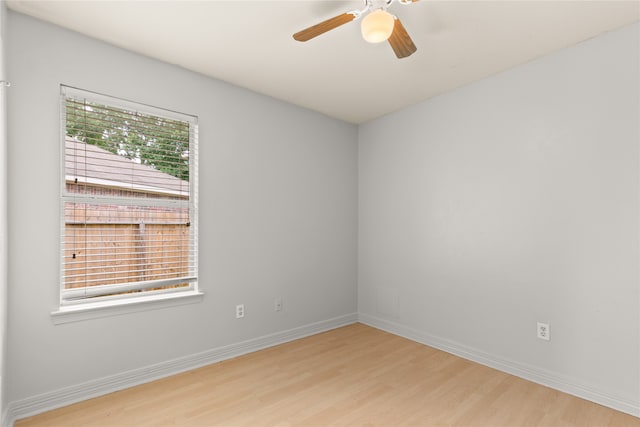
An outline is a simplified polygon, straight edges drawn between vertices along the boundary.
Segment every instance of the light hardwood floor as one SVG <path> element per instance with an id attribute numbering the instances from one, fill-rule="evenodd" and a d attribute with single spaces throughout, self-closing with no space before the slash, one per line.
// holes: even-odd
<path id="1" fill-rule="evenodd" d="M 640 426 L 640 419 L 518 378 L 361 324 L 355 324 L 331 331 L 90 400 L 19 421 L 15 427 L 58 426 L 137 426 L 429 426 Z"/>

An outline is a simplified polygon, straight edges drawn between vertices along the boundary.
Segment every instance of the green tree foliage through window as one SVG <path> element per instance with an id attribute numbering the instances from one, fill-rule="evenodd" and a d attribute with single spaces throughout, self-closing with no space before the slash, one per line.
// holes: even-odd
<path id="1" fill-rule="evenodd" d="M 66 134 L 88 144 L 92 144 L 110 152 L 151 167 L 185 181 L 189 181 L 189 123 L 103 105 L 82 100 L 67 98 L 66 103 Z"/>

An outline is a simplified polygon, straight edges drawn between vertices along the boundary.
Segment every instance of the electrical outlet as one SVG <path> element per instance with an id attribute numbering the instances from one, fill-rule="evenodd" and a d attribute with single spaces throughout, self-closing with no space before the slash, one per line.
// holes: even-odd
<path id="1" fill-rule="evenodd" d="M 550 339 L 550 329 L 549 324 L 538 322 L 537 325 L 537 337 L 540 339 L 549 341 Z"/>
<path id="2" fill-rule="evenodd" d="M 236 318 L 243 318 L 245 314 L 245 309 L 244 304 L 239 304 L 241 305 L 236 305 Z"/>
<path id="3" fill-rule="evenodd" d="M 283 307 L 283 304 L 282 297 L 277 297 L 274 302 L 274 309 L 276 312 L 281 311 L 282 311 Z"/>

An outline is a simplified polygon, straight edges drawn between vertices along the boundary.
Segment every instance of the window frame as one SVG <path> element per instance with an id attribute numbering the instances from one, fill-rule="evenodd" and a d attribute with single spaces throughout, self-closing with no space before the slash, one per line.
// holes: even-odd
<path id="1" fill-rule="evenodd" d="M 59 177 L 60 181 L 59 212 L 60 236 L 58 309 L 52 312 L 53 323 L 62 323 L 122 313 L 201 301 L 203 295 L 198 286 L 198 124 L 198 118 L 194 116 L 65 85 L 60 85 L 60 123 L 59 146 L 61 151 Z M 67 190 L 66 161 L 66 143 L 67 135 L 66 102 L 70 97 L 124 110 L 189 123 L 189 199 L 187 203 L 174 200 L 155 198 L 135 200 L 133 197 L 74 193 Z M 65 231 L 67 223 L 65 213 L 66 203 L 80 203 L 97 204 L 98 201 L 105 204 L 122 204 L 147 208 L 152 206 L 171 207 L 186 205 L 189 210 L 189 261 L 193 268 L 186 282 L 186 276 L 176 279 L 163 279 L 163 286 L 171 286 L 165 282 L 174 281 L 190 283 L 182 288 L 171 288 L 159 290 L 146 290 L 136 293 L 113 294 L 74 299 L 70 296 L 80 293 L 79 289 L 90 290 L 96 295 L 99 286 L 117 288 L 123 291 L 146 288 L 142 281 L 137 284 L 128 283 L 79 288 L 65 289 Z"/>

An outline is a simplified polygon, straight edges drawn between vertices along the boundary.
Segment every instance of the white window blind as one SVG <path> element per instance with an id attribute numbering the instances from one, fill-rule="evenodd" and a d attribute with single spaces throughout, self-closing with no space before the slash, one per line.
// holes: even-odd
<path id="1" fill-rule="evenodd" d="M 192 116 L 147 106 L 61 85 L 62 194 L 61 201 L 61 305 L 197 290 L 197 119 Z"/>

